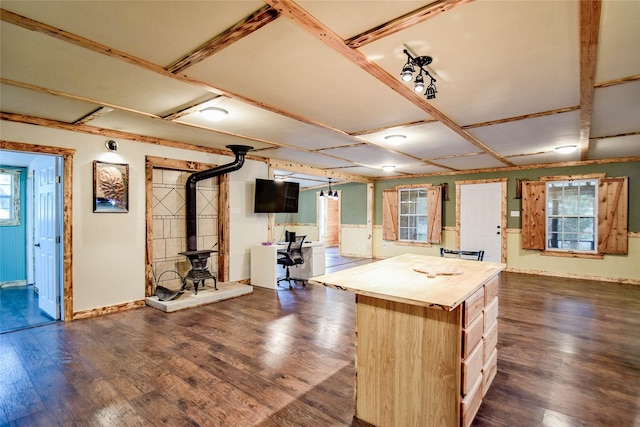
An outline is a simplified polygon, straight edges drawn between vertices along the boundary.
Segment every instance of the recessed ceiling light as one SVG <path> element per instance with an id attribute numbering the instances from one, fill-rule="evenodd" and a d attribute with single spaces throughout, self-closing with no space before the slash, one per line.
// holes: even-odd
<path id="1" fill-rule="evenodd" d="M 382 165 L 382 170 L 386 172 L 390 172 L 394 170 L 395 170 L 396 166 L 394 165 L 384 165 L 383 167 Z"/>
<path id="2" fill-rule="evenodd" d="M 228 115 L 228 111 L 221 108 L 213 107 L 209 107 L 199 111 L 201 115 L 208 120 L 215 121 L 219 121 L 224 119 Z"/>
<path id="3" fill-rule="evenodd" d="M 560 146 L 555 148 L 556 151 L 563 154 L 570 153 L 576 150 L 577 149 L 577 145 L 566 145 L 564 146 Z"/>
<path id="4" fill-rule="evenodd" d="M 396 134 L 394 135 L 389 135 L 385 137 L 385 140 L 389 142 L 394 144 L 402 142 L 406 139 L 406 135 Z"/>

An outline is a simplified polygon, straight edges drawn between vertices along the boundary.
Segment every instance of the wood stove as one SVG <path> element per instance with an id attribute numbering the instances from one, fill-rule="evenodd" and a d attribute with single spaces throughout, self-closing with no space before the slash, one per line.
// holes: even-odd
<path id="1" fill-rule="evenodd" d="M 179 254 L 187 257 L 191 264 L 191 269 L 183 279 L 181 291 L 184 291 L 190 280 L 193 283 L 196 296 L 198 292 L 198 288 L 201 283 L 204 288 L 205 280 L 213 278 L 214 284 L 214 289 L 217 290 L 217 279 L 207 268 L 207 264 L 211 254 L 218 251 L 210 250 L 193 250 L 191 251 L 180 252 Z"/>

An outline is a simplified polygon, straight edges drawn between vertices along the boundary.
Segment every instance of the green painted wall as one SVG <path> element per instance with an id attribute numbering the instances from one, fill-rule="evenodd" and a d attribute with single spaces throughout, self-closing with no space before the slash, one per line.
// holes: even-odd
<path id="1" fill-rule="evenodd" d="M 455 181 L 462 181 L 501 178 L 507 178 L 507 211 L 521 211 L 521 200 L 515 198 L 515 184 L 517 178 L 533 181 L 537 180 L 542 176 L 573 175 L 604 173 L 609 177 L 621 177 L 625 176 L 629 178 L 629 232 L 640 232 L 640 162 L 628 162 L 597 165 L 546 168 L 469 174 L 443 175 L 428 177 L 384 180 L 374 181 L 374 225 L 382 225 L 382 191 L 398 185 L 429 183 L 436 185 L 447 182 L 449 186 L 449 201 L 443 201 L 443 226 L 455 227 Z M 331 187 L 342 190 L 341 215 L 342 224 L 364 225 L 367 217 L 366 184 L 350 183 Z M 276 224 L 297 223 L 315 224 L 317 219 L 316 190 L 300 191 L 299 212 L 296 214 L 276 214 L 275 218 Z M 521 217 L 513 217 L 507 215 L 507 228 L 521 229 Z"/>
<path id="2" fill-rule="evenodd" d="M 27 212 L 26 208 L 27 194 L 27 176 L 26 169 L 22 168 L 15 168 L 3 166 L 6 169 L 20 169 L 20 224 L 12 226 L 0 226 L 0 282 L 8 281 L 27 280 L 27 275 L 26 233 Z"/>
<path id="3" fill-rule="evenodd" d="M 367 203 L 367 185 L 360 183 L 347 183 L 349 184 L 332 185 L 332 189 L 339 189 L 341 192 L 341 223 L 359 225 L 366 224 L 367 212 L 366 213 Z M 318 189 L 301 191 L 299 201 L 299 210 L 297 214 L 275 214 L 275 224 L 281 224 L 294 223 L 315 224 L 317 221 L 317 202 L 316 197 Z M 328 187 L 323 190 L 327 191 Z"/>
<path id="4" fill-rule="evenodd" d="M 430 183 L 437 185 L 447 182 L 449 186 L 449 201 L 443 201 L 443 226 L 455 227 L 455 181 L 462 181 L 501 178 L 508 178 L 507 185 L 507 212 L 514 211 L 521 211 L 521 200 L 515 198 L 515 186 L 517 178 L 534 181 L 544 176 L 577 175 L 599 173 L 605 173 L 607 177 L 629 177 L 629 232 L 640 232 L 640 162 L 629 162 L 627 163 L 614 163 L 598 165 L 546 168 L 499 172 L 449 175 L 443 175 L 431 177 L 384 180 L 376 181 L 374 187 L 374 225 L 382 225 L 382 208 L 381 203 L 383 190 L 399 185 Z M 507 228 L 521 229 L 521 217 L 513 217 L 507 215 Z"/>

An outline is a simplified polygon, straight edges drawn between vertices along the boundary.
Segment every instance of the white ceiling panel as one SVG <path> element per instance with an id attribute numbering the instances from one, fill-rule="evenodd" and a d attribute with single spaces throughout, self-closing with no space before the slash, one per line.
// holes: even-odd
<path id="1" fill-rule="evenodd" d="M 117 111 L 114 111 L 91 122 L 93 126 L 120 131 L 149 136 L 155 138 L 159 138 L 177 142 L 184 142 L 201 146 L 215 148 L 224 148 L 228 145 L 235 144 L 252 146 L 256 149 L 266 147 L 269 145 L 256 141 L 250 141 L 231 135 L 227 135 L 176 123 L 145 117 L 130 113 Z"/>
<path id="2" fill-rule="evenodd" d="M 8 1 L 2 0 L 2 8 L 29 17 L 91 40 L 149 61 L 160 66 L 167 66 L 194 50 L 215 35 L 225 30 L 264 5 L 262 1 L 127 1 Z"/>
<path id="3" fill-rule="evenodd" d="M 398 150 L 421 159 L 431 159 L 445 156 L 475 153 L 481 150 L 441 123 L 435 122 L 407 127 L 406 129 L 379 132 L 372 134 L 366 135 L 362 138 L 377 144 L 394 150 Z M 406 136 L 405 140 L 399 143 L 391 142 L 385 138 L 391 135 L 398 135 L 398 134 Z"/>
<path id="4" fill-rule="evenodd" d="M 418 55 L 433 56 L 433 63 L 427 68 L 433 71 L 438 91 L 437 98 L 429 102 L 460 125 L 465 125 L 577 105 L 579 101 L 578 22 L 578 3 L 569 1 L 509 1 L 483 1 L 466 4 L 405 30 L 364 46 L 361 50 L 391 74 L 398 76 L 407 57 L 402 53 L 404 44 Z"/>
<path id="5" fill-rule="evenodd" d="M 199 110 L 211 106 L 229 111 L 224 121 L 212 122 L 203 117 L 200 113 L 196 112 L 180 118 L 179 121 L 209 128 L 215 130 L 220 130 L 261 140 L 265 143 L 269 142 L 297 147 L 309 150 L 331 147 L 338 145 L 350 144 L 359 142 L 350 137 L 332 130 L 309 124 L 232 99 L 222 97 L 216 99 L 209 103 L 203 103 Z"/>
<path id="6" fill-rule="evenodd" d="M 0 52 L 2 77 L 75 95 L 155 114 L 162 114 L 170 111 L 190 100 L 198 98 L 208 93 L 204 89 L 183 83 L 177 80 L 147 71 L 142 68 L 91 51 L 39 33 L 29 31 L 4 22 L 0 28 L 2 52 Z M 6 41 L 16 38 L 21 40 L 20 46 Z"/>
<path id="7" fill-rule="evenodd" d="M 626 136 L 594 140 L 590 143 L 589 157 L 595 159 L 622 158 L 636 156 L 640 156 L 640 134 Z"/>
<path id="8" fill-rule="evenodd" d="M 598 60 L 596 68 L 596 82 L 603 82 L 638 74 L 640 67 L 640 32 L 638 28 L 640 24 L 640 1 L 610 1 L 603 1 L 601 15 L 601 28 L 598 51 Z"/>
<path id="9" fill-rule="evenodd" d="M 560 163 L 569 162 L 576 162 L 580 160 L 580 151 L 577 150 L 571 153 L 561 153 L 554 151 L 547 152 L 529 156 L 512 157 L 508 159 L 515 165 L 525 165 L 529 164 L 533 161 L 540 164 Z"/>
<path id="10" fill-rule="evenodd" d="M 380 169 L 384 165 L 395 165 L 399 167 L 403 165 L 411 165 L 418 164 L 420 162 L 404 155 L 391 152 L 380 147 L 368 145 L 335 148 L 321 151 L 324 153 L 346 159 L 374 169 Z"/>
<path id="11" fill-rule="evenodd" d="M 549 151 L 559 146 L 578 144 L 580 136 L 579 127 L 579 111 L 568 112 L 550 115 L 471 129 L 468 129 L 470 133 L 486 143 L 488 147 L 504 156 L 509 156 L 525 154 L 531 154 Z"/>
<path id="12" fill-rule="evenodd" d="M 96 110 L 99 106 L 95 104 L 63 98 L 45 93 L 37 92 L 26 89 L 3 84 L 0 87 L 0 109 L 4 112 L 34 116 L 70 123 L 72 123 Z"/>
<path id="13" fill-rule="evenodd" d="M 610 136 L 639 131 L 640 123 L 640 79 L 623 85 L 617 85 L 595 89 L 593 105 L 591 137 Z M 624 111 L 624 114 L 620 114 L 619 111 Z"/>
<path id="14" fill-rule="evenodd" d="M 280 18 L 215 55 L 186 70 L 187 75 L 225 90 L 241 94 L 250 98 L 260 99 L 267 104 L 348 131 L 356 131 L 391 125 L 401 122 L 425 119 L 427 114 L 366 73 L 362 73 L 359 67 L 350 62 L 305 31 L 298 28 L 286 18 Z"/>
<path id="15" fill-rule="evenodd" d="M 371 29 L 434 2 L 432 1 L 397 1 L 331 1 L 328 8 L 326 2 L 315 0 L 300 0 L 296 2 L 314 16 L 319 19 L 345 40 Z"/>

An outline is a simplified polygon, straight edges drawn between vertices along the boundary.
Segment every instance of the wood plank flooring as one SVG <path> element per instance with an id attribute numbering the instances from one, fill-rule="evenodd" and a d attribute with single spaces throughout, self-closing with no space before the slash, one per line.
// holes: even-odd
<path id="1" fill-rule="evenodd" d="M 250 295 L 175 313 L 166 313 L 147 307 L 64 324 L 59 323 L 0 335 L 0 426 L 366 426 L 353 418 L 354 348 L 354 295 L 311 285 L 275 291 L 258 288 Z M 640 426 L 640 287 L 636 286 L 502 273 L 499 314 L 498 373 L 475 419 L 474 426 Z"/>

